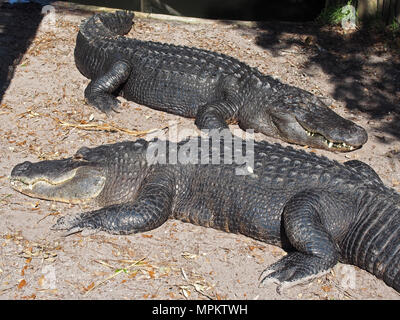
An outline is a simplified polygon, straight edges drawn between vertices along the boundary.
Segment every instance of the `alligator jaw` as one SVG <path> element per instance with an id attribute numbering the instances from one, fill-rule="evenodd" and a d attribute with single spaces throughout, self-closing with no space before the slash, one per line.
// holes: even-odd
<path id="1" fill-rule="evenodd" d="M 363 128 L 351 122 L 339 117 L 332 112 L 330 115 L 336 115 L 337 125 L 333 125 L 327 121 L 323 121 L 328 125 L 324 126 L 309 117 L 304 119 L 300 119 L 289 112 L 285 114 L 277 113 L 271 116 L 266 126 L 261 126 L 256 130 L 268 135 L 277 136 L 283 140 L 290 143 L 333 151 L 344 152 L 349 152 L 360 148 L 367 140 L 367 134 Z M 268 133 L 268 127 L 275 127 L 271 135 L 271 129 Z"/>
<path id="2" fill-rule="evenodd" d="M 357 149 L 361 147 L 362 146 L 354 146 L 347 144 L 344 142 L 334 142 L 329 140 L 321 134 L 310 131 L 303 127 L 307 135 L 311 137 L 315 137 L 321 140 L 325 144 L 326 148 L 327 149 L 333 151 L 338 151 L 343 152 L 352 151 Z"/>
<path id="3" fill-rule="evenodd" d="M 105 184 L 105 178 L 98 169 L 86 166 L 72 168 L 67 171 L 61 169 L 58 176 L 53 169 L 51 175 L 44 172 L 38 175 L 30 175 L 30 167 L 38 164 L 31 164 L 27 167 L 25 163 L 16 166 L 13 171 L 10 178 L 10 183 L 12 188 L 26 195 L 42 199 L 71 203 L 80 203 L 89 201 L 97 197 L 102 190 Z"/>
<path id="4" fill-rule="evenodd" d="M 314 124 L 314 121 L 307 119 L 309 121 L 304 121 L 296 117 L 295 118 L 297 130 L 303 131 L 304 145 L 314 146 L 331 151 L 346 152 L 353 151 L 360 148 L 367 142 L 368 138 L 366 131 L 361 127 L 345 119 L 338 117 L 333 111 L 331 114 L 334 125 L 321 126 L 320 124 Z M 326 120 L 325 123 L 329 124 L 330 122 Z"/>
<path id="5" fill-rule="evenodd" d="M 21 174 L 17 175 L 11 175 L 10 180 L 12 187 L 18 191 L 23 192 L 22 190 L 33 190 L 36 184 L 41 183 L 55 186 L 66 182 L 72 179 L 76 174 L 78 168 L 76 168 L 67 172 L 66 172 L 59 176 L 55 178 L 50 179 L 50 178 L 44 176 L 40 177 L 34 177 L 30 178 L 29 176 L 25 176 Z"/>
<path id="6" fill-rule="evenodd" d="M 22 180 L 10 178 L 10 183 L 12 188 L 22 193 L 31 197 L 34 197 L 46 200 L 51 200 L 68 203 L 80 203 L 84 201 L 77 199 L 68 199 L 61 197 L 50 196 L 43 192 L 43 190 L 49 190 L 57 186 L 57 184 L 52 184 L 51 182 L 44 180 L 39 180 L 32 182 L 26 183 Z"/>

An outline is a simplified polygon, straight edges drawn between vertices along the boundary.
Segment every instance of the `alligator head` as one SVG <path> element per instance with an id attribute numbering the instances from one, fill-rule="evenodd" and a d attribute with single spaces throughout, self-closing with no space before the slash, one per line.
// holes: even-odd
<path id="1" fill-rule="evenodd" d="M 253 103 L 249 99 L 249 103 L 253 104 L 254 108 L 243 108 L 245 114 L 240 115 L 240 124 L 243 129 L 252 128 L 258 132 L 281 139 L 288 142 L 333 151 L 345 152 L 354 150 L 359 148 L 366 143 L 368 138 L 366 130 L 349 120 L 343 118 L 333 111 L 327 106 L 316 96 L 304 90 L 281 83 L 274 79 L 273 80 L 268 77 L 268 79 L 256 84 L 259 88 L 260 95 L 252 97 L 254 99 Z M 272 81 L 276 83 L 270 85 Z"/>
<path id="2" fill-rule="evenodd" d="M 127 183 L 127 191 L 122 196 L 123 190 L 116 186 L 130 175 L 122 169 L 138 172 L 143 168 L 137 167 L 143 165 L 142 156 L 147 145 L 146 141 L 141 139 L 134 144 L 122 142 L 113 146 L 106 145 L 93 148 L 81 147 L 73 157 L 57 160 L 48 160 L 32 163 L 27 161 L 15 166 L 11 172 L 10 181 L 11 185 L 15 190 L 32 197 L 70 203 L 80 203 L 95 200 L 102 204 L 114 202 L 115 197 L 127 196 L 130 192 L 134 192 L 135 180 L 140 174 L 131 178 L 131 183 Z M 117 188 L 121 193 L 115 192 Z"/>
<path id="3" fill-rule="evenodd" d="M 101 169 L 89 164 L 84 160 L 73 158 L 58 160 L 50 160 L 33 163 L 26 161 L 16 166 L 12 171 L 10 181 L 13 188 L 20 192 L 30 196 L 48 200 L 52 200 L 71 203 L 78 203 L 88 201 L 98 196 L 105 184 L 105 177 Z"/>

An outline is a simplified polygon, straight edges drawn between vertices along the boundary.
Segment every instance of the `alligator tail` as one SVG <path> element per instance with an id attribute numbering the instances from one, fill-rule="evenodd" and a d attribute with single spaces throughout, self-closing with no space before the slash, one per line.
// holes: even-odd
<path id="1" fill-rule="evenodd" d="M 400 206 L 394 204 L 393 199 L 376 199 L 376 197 L 369 197 L 369 200 L 364 204 L 357 223 L 348 234 L 344 242 L 343 248 L 346 261 L 370 272 L 385 282 L 389 286 L 400 292 Z"/>
<path id="2" fill-rule="evenodd" d="M 102 13 L 96 14 L 82 22 L 77 36 L 75 49 L 74 53 L 76 66 L 81 73 L 88 78 L 92 79 L 97 77 L 102 71 L 110 67 L 106 65 L 110 60 L 110 50 L 114 55 L 117 50 L 115 46 L 118 38 L 126 40 L 121 35 L 128 33 L 133 24 L 132 20 L 134 15 L 132 12 L 122 11 L 118 11 L 115 13 Z M 114 42 L 110 41 L 110 38 L 117 40 Z M 127 47 L 123 44 L 122 48 Z"/>
<path id="3" fill-rule="evenodd" d="M 117 11 L 114 13 L 103 13 L 98 15 L 100 20 L 106 28 L 117 35 L 123 35 L 127 34 L 130 30 L 133 24 L 133 19 L 134 15 L 133 12 L 125 11 Z"/>
<path id="4" fill-rule="evenodd" d="M 89 18 L 83 21 L 80 27 L 80 31 L 86 38 L 91 39 L 106 37 L 110 37 L 127 34 L 130 30 L 133 24 L 133 12 L 125 11 L 117 11 L 114 13 L 102 13 L 96 14 Z"/>

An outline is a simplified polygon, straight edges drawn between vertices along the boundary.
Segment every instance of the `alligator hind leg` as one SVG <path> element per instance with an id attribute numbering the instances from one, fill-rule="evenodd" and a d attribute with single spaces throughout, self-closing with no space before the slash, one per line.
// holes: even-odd
<path id="1" fill-rule="evenodd" d="M 104 231 L 114 234 L 128 234 L 148 231 L 156 228 L 162 225 L 170 216 L 173 197 L 165 178 L 157 178 L 149 183 L 145 184 L 134 201 L 126 203 L 112 205 L 95 211 L 82 213 L 75 216 L 68 216 L 59 218 L 52 229 L 57 230 L 67 230 L 64 235 L 69 235 L 77 232 L 89 230 Z"/>
<path id="2" fill-rule="evenodd" d="M 92 80 L 87 87 L 84 92 L 85 98 L 89 104 L 95 107 L 104 113 L 108 113 L 112 110 L 116 111 L 118 107 L 119 102 L 116 97 L 111 93 L 115 92 L 129 77 L 131 71 L 131 67 L 127 62 L 123 61 L 118 61 L 112 65 L 110 69 L 104 74 L 97 78 Z"/>
<path id="3" fill-rule="evenodd" d="M 315 192 L 301 192 L 292 198 L 286 205 L 283 212 L 283 224 L 286 235 L 295 251 L 290 252 L 284 257 L 267 268 L 261 275 L 261 285 L 270 282 L 278 283 L 278 291 L 285 287 L 289 287 L 296 284 L 304 282 L 328 272 L 337 262 L 339 256 L 334 242 L 326 227 L 322 222 L 328 220 L 324 215 L 330 210 L 339 209 L 333 205 L 332 207 L 333 199 L 326 195 L 321 195 Z"/>
<path id="4" fill-rule="evenodd" d="M 227 120 L 232 119 L 239 108 L 239 106 L 242 102 L 242 98 L 237 95 L 237 79 L 233 77 L 226 77 L 221 84 L 221 88 L 219 88 L 219 93 L 220 99 L 200 107 L 195 118 L 195 123 L 199 129 L 220 129 L 218 130 L 228 129 Z"/>
<path id="5" fill-rule="evenodd" d="M 233 116 L 234 112 L 234 107 L 227 101 L 221 101 L 200 107 L 197 113 L 195 120 L 195 125 L 200 129 L 206 129 L 211 130 L 216 129 L 221 130 L 229 128 L 226 121 Z"/>

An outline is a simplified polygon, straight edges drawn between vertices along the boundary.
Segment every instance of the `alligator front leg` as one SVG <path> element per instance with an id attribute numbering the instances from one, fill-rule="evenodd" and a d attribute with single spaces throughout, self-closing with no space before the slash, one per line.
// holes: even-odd
<path id="1" fill-rule="evenodd" d="M 131 71 L 131 66 L 127 62 L 123 61 L 118 61 L 112 65 L 110 69 L 106 73 L 91 81 L 85 90 L 84 94 L 87 102 L 101 111 L 108 114 L 112 110 L 116 111 L 118 107 L 119 101 L 112 93 L 116 91 L 123 83 L 125 83 L 129 76 Z"/>
<path id="2" fill-rule="evenodd" d="M 261 283 L 273 282 L 278 284 L 278 292 L 283 288 L 307 281 L 328 272 L 337 263 L 339 255 L 332 237 L 329 233 L 327 227 L 322 221 L 329 221 L 328 217 L 330 210 L 334 210 L 333 215 L 340 215 L 344 210 L 340 205 L 340 201 L 334 203 L 334 197 L 329 197 L 329 195 L 306 191 L 300 193 L 295 196 L 286 204 L 283 214 L 283 222 L 286 235 L 295 251 L 289 252 L 286 256 L 270 266 L 261 274 Z M 336 221 L 341 221 L 338 217 Z"/>
<path id="3" fill-rule="evenodd" d="M 167 220 L 171 213 L 171 205 L 173 198 L 172 188 L 170 188 L 165 179 L 157 179 L 149 183 L 147 183 L 133 202 L 113 205 L 95 211 L 82 213 L 75 216 L 60 217 L 52 229 L 57 230 L 67 230 L 65 236 L 88 229 L 98 231 L 102 230 L 114 234 L 128 234 L 148 231 L 156 228 L 160 226 Z"/>

